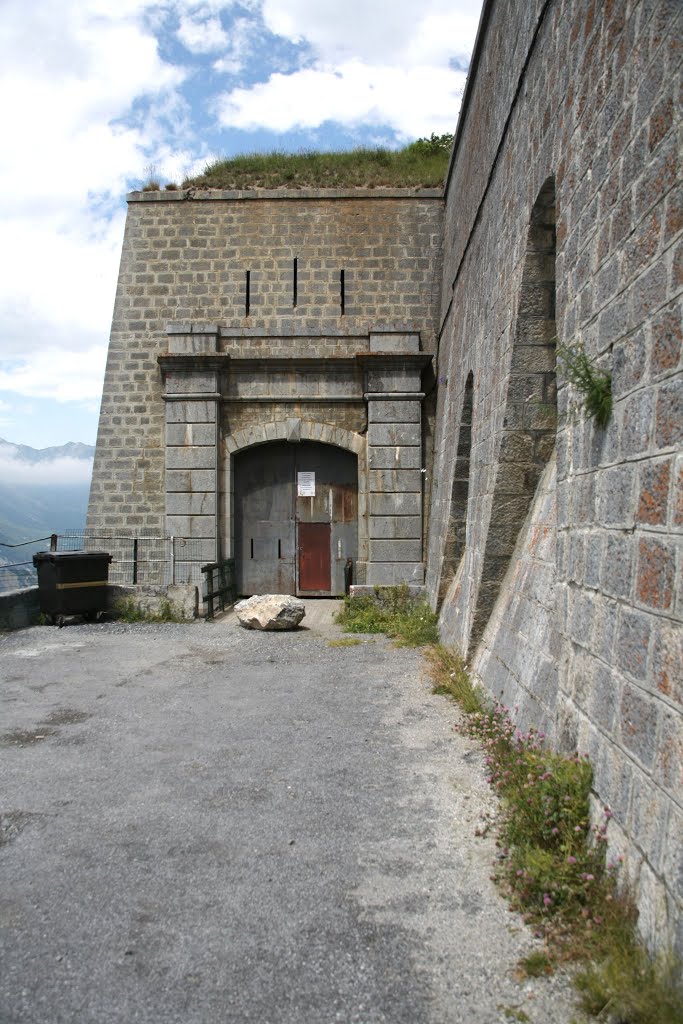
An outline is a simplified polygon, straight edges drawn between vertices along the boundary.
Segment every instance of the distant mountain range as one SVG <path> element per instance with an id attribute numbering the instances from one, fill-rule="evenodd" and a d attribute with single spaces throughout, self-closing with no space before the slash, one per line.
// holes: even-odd
<path id="1" fill-rule="evenodd" d="M 82 529 L 85 525 L 94 447 L 75 442 L 38 450 L 25 445 L 11 443 L 0 438 L 0 591 L 34 581 L 32 565 L 12 570 L 2 567 L 17 562 L 30 562 L 34 552 L 48 548 L 48 543 L 39 539 L 71 529 Z M 6 546 L 27 541 L 39 541 L 30 545 L 13 549 Z"/>

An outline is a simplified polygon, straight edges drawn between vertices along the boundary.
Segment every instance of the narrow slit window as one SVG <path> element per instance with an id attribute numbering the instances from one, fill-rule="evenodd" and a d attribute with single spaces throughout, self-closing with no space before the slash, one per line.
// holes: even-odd
<path id="1" fill-rule="evenodd" d="M 282 559 L 281 543 L 281 539 L 278 539 L 278 559 Z"/>
<path id="2" fill-rule="evenodd" d="M 249 317 L 250 313 L 250 305 L 251 299 L 250 290 L 250 277 L 251 273 L 248 269 L 246 272 L 245 285 L 245 316 Z"/>
<path id="3" fill-rule="evenodd" d="M 250 556 L 252 560 L 254 557 L 254 543 L 253 538 L 251 538 L 250 543 Z"/>
<path id="4" fill-rule="evenodd" d="M 296 308 L 298 300 L 298 259 L 294 257 L 293 264 L 293 307 Z"/>
<path id="5" fill-rule="evenodd" d="M 340 310 L 342 317 L 345 313 L 345 271 L 342 269 L 340 272 Z"/>

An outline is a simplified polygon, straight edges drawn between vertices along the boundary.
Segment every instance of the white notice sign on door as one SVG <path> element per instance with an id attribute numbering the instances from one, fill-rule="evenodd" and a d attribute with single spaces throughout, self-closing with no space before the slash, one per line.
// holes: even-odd
<path id="1" fill-rule="evenodd" d="M 315 497 L 315 472 L 310 472 L 298 472 L 297 492 L 298 496 Z"/>

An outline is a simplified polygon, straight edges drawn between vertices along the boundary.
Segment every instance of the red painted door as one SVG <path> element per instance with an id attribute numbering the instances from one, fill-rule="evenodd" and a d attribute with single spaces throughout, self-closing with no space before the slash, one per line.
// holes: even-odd
<path id="1" fill-rule="evenodd" d="M 321 591 L 329 593 L 331 588 L 331 563 L 330 550 L 331 528 L 329 523 L 307 523 L 299 522 L 298 527 L 298 548 L 299 592 L 317 592 Z"/>

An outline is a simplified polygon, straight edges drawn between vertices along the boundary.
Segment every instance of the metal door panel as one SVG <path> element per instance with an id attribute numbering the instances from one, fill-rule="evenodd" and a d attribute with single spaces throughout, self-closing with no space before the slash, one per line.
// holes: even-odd
<path id="1" fill-rule="evenodd" d="M 330 593 L 331 585 L 331 569 L 330 546 L 331 529 L 329 523 L 298 523 L 298 553 L 299 591 L 309 593 Z"/>
<path id="2" fill-rule="evenodd" d="M 274 593 L 295 593 L 295 539 L 293 510 L 292 477 L 294 461 L 293 447 L 283 442 L 251 449 L 241 455 L 236 465 L 235 484 L 235 518 L 236 550 L 239 554 L 237 569 L 237 586 L 239 594 Z"/>
<path id="3" fill-rule="evenodd" d="M 347 558 L 357 559 L 357 458 L 351 452 L 316 442 L 271 442 L 236 455 L 234 464 L 235 496 L 234 500 L 236 568 L 238 593 L 245 594 L 273 592 L 342 595 L 344 591 L 344 568 Z M 326 526 L 326 563 L 320 563 L 320 555 L 309 554 L 306 558 L 318 558 L 317 568 L 305 564 L 303 583 L 297 545 L 301 541 L 301 527 L 307 525 Z M 298 472 L 315 473 L 315 495 L 298 496 Z M 322 548 L 322 530 L 309 534 L 314 552 Z M 304 552 L 308 546 L 307 533 L 303 530 Z"/>

